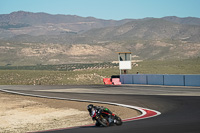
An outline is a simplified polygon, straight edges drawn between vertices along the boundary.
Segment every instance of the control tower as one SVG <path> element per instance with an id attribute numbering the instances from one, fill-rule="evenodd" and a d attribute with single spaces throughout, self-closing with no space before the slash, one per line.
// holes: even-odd
<path id="1" fill-rule="evenodd" d="M 123 74 L 127 74 L 127 70 L 130 70 L 131 68 L 131 52 L 117 52 L 118 54 L 119 67 L 120 71 L 120 75 Z"/>

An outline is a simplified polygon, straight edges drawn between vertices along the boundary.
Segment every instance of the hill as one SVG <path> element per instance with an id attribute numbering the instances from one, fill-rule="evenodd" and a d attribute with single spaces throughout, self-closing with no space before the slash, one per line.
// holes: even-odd
<path id="1" fill-rule="evenodd" d="M 154 59 L 158 60 L 173 59 L 183 59 L 199 57 L 200 55 L 200 31 L 199 18 L 187 18 L 169 17 L 159 18 L 127 19 L 118 21 L 114 20 L 105 20 L 88 17 L 87 18 L 69 15 L 54 15 L 43 13 L 33 13 L 20 11 L 9 14 L 0 15 L 0 65 L 23 65 L 46 64 L 57 64 L 80 63 L 86 63 L 110 61 L 117 60 L 117 56 L 116 52 L 123 51 L 132 51 L 133 60 L 145 60 Z"/>
<path id="2" fill-rule="evenodd" d="M 19 12 L 15 12 L 8 14 L 4 14 L 0 15 L 0 36 L 3 37 L 11 37 L 16 35 L 25 34 L 37 36 L 40 35 L 59 35 L 63 33 L 77 33 L 86 31 L 95 28 L 100 28 L 104 27 L 115 26 L 123 24 L 131 20 L 126 20 L 117 21 L 113 20 L 108 20 L 98 19 L 91 17 L 86 17 L 86 18 L 74 15 L 55 15 L 44 13 L 34 13 L 30 12 L 18 11 Z"/>
<path id="3" fill-rule="evenodd" d="M 174 16 L 166 16 L 168 17 L 163 17 L 164 20 L 165 18 L 165 20 L 177 23 L 181 24 L 194 25 L 200 25 L 200 18 L 191 17 L 181 18 Z"/>

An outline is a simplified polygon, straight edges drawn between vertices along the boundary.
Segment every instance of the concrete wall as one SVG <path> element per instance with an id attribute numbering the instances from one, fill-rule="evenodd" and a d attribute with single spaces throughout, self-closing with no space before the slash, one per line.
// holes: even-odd
<path id="1" fill-rule="evenodd" d="M 185 86 L 200 86 L 200 75 L 185 75 Z"/>
<path id="2" fill-rule="evenodd" d="M 164 75 L 160 74 L 126 74 L 128 75 L 122 74 L 124 75 L 120 75 L 120 80 L 122 83 L 123 84 L 140 84 L 157 85 L 164 85 L 181 86 L 200 86 L 200 75 L 181 75 L 169 74 L 171 75 L 163 74 Z"/>
<path id="3" fill-rule="evenodd" d="M 164 85 L 180 86 L 184 86 L 185 85 L 184 80 L 184 75 L 164 75 Z"/>
<path id="4" fill-rule="evenodd" d="M 136 84 L 147 84 L 147 76 L 145 75 L 133 75 L 133 83 Z"/>
<path id="5" fill-rule="evenodd" d="M 120 76 L 120 80 L 122 84 L 133 84 L 132 79 L 132 75 L 126 74 L 128 75 L 122 75 Z"/>
<path id="6" fill-rule="evenodd" d="M 147 75 L 147 79 L 148 83 L 146 84 L 155 85 L 164 85 L 164 75 Z"/>

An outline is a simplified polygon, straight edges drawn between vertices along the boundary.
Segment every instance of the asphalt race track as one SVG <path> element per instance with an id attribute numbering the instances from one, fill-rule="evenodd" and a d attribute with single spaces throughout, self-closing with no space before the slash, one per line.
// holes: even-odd
<path id="1" fill-rule="evenodd" d="M 95 85 L 91 86 L 0 86 L 0 90 L 7 91 L 13 91 L 22 93 L 38 95 L 54 97 L 66 98 L 77 99 L 90 100 L 119 103 L 136 106 L 152 109 L 161 112 L 161 115 L 154 117 L 146 119 L 138 120 L 134 121 L 124 122 L 122 126 L 114 126 L 105 128 L 101 127 L 87 126 L 47 131 L 43 132 L 52 133 L 88 133 L 92 132 L 99 133 L 200 133 L 200 87 L 180 87 L 158 86 L 130 85 L 114 86 Z"/>

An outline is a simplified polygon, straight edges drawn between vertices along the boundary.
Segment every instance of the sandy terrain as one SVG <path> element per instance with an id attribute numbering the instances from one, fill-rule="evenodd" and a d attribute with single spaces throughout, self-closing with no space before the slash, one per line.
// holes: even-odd
<path id="1" fill-rule="evenodd" d="M 68 127 L 85 125 L 95 123 L 91 119 L 88 113 L 86 108 L 89 103 L 60 100 L 40 98 L 10 94 L 2 92 L 0 92 L 0 122 L 1 120 L 0 129 L 0 133 L 6 133 L 10 132 L 21 133 L 33 131 L 50 130 L 48 129 L 64 128 Z M 108 105 L 103 105 L 104 106 L 109 108 L 113 112 L 118 115 L 123 119 L 133 117 L 139 115 L 139 112 L 131 109 Z M 94 104 L 101 106 L 103 104 Z"/>

